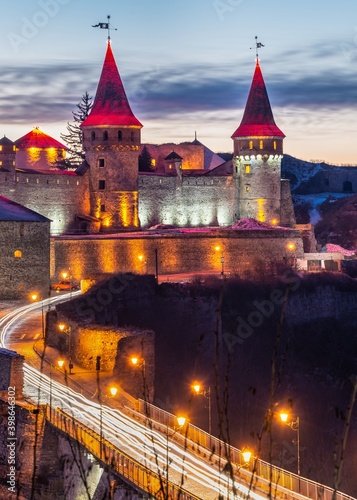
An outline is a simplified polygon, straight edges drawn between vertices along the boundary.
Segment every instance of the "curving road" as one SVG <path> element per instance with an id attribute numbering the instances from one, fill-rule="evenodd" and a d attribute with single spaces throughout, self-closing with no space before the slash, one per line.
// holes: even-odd
<path id="1" fill-rule="evenodd" d="M 220 473 L 213 464 L 197 456 L 185 449 L 185 445 L 173 440 L 172 437 L 175 431 L 167 428 L 166 433 L 161 433 L 133 419 L 122 411 L 94 402 L 68 387 L 65 379 L 60 383 L 26 363 L 24 369 L 24 393 L 26 397 L 31 399 L 34 404 L 49 404 L 53 407 L 60 408 L 102 436 L 124 452 L 147 467 L 178 485 L 183 483 L 184 489 L 202 499 L 215 500 L 220 495 L 228 499 L 246 498 L 248 491 L 247 486 L 236 483 L 233 485 L 231 480 L 224 474 Z M 45 300 L 41 303 L 37 303 L 24 306 L 8 314 L 0 320 L 0 342 L 3 347 L 11 348 L 11 337 L 16 333 L 16 329 L 19 324 L 23 324 L 24 319 L 29 319 L 40 309 L 67 299 L 69 294 Z M 248 496 L 255 500 L 267 498 L 251 491 Z M 236 494 L 232 494 L 235 487 Z"/>

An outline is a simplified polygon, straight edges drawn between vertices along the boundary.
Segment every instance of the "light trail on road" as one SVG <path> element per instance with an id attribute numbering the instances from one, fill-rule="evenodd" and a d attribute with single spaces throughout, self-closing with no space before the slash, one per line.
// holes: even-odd
<path id="1" fill-rule="evenodd" d="M 248 497 L 254 500 L 261 500 L 267 497 L 249 490 L 247 486 L 237 483 L 233 484 L 231 478 L 218 470 L 216 466 L 186 449 L 185 443 L 181 444 L 176 441 L 170 440 L 177 431 L 167 427 L 165 432 L 160 432 L 152 428 L 148 419 L 148 425 L 141 423 L 119 410 L 95 402 L 66 386 L 69 378 L 65 377 L 65 384 L 60 383 L 25 363 L 24 368 L 24 394 L 28 397 L 37 405 L 50 404 L 54 408 L 59 408 L 70 416 L 91 429 L 125 453 L 155 473 L 160 474 L 164 480 L 169 480 L 179 485 L 183 483 L 184 489 L 203 499 L 214 500 L 220 495 L 228 499 L 243 499 Z M 16 328 L 16 324 L 24 315 L 28 315 L 41 308 L 66 300 L 70 294 L 24 306 L 8 314 L 0 320 L 1 331 L 0 336 L 1 345 L 5 347 L 11 334 Z M 223 459 L 222 465 L 226 464 Z"/>

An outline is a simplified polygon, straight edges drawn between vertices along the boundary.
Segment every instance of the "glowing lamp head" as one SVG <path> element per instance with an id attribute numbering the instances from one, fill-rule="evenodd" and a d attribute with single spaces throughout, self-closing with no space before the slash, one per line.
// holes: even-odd
<path id="1" fill-rule="evenodd" d="M 216 246 L 215 247 L 215 251 L 219 252 L 220 250 L 220 246 L 218 245 Z"/>
<path id="2" fill-rule="evenodd" d="M 245 463 L 249 463 L 251 458 L 252 453 L 251 452 L 250 450 L 246 449 L 245 448 L 242 452 L 242 456 Z"/>
<path id="3" fill-rule="evenodd" d="M 283 423 L 286 423 L 287 422 L 289 417 L 288 413 L 284 412 L 281 412 L 280 414 L 280 418 Z"/>
<path id="4" fill-rule="evenodd" d="M 295 244 L 293 243 L 289 243 L 287 246 L 287 248 L 291 251 L 295 250 Z"/>
<path id="5" fill-rule="evenodd" d="M 68 272 L 65 271 L 61 273 L 62 278 L 65 279 L 68 277 Z"/>
<path id="6" fill-rule="evenodd" d="M 112 396 L 115 397 L 118 391 L 117 387 L 111 386 L 113 387 L 110 387 L 109 391 Z"/>
<path id="7" fill-rule="evenodd" d="M 64 366 L 64 360 L 60 359 L 60 361 L 59 359 L 57 363 L 60 369 L 61 368 Z"/>
<path id="8" fill-rule="evenodd" d="M 33 301 L 37 301 L 39 298 L 38 294 L 37 293 L 33 293 L 31 294 L 31 298 Z"/>
<path id="9" fill-rule="evenodd" d="M 139 255 L 138 258 L 140 262 L 142 262 L 144 258 L 143 255 Z"/>
<path id="10" fill-rule="evenodd" d="M 180 416 L 181 417 L 177 417 L 177 421 L 179 426 L 181 427 L 185 425 L 186 421 L 186 417 Z"/>
<path id="11" fill-rule="evenodd" d="M 277 221 L 279 220 L 275 218 L 271 220 L 271 225 L 276 226 L 277 226 L 279 221 Z"/>
<path id="12" fill-rule="evenodd" d="M 66 326 L 64 323 L 60 323 L 58 326 L 59 330 L 62 332 L 65 330 Z"/>
<path id="13" fill-rule="evenodd" d="M 135 357 L 131 357 L 131 362 L 134 366 L 138 365 L 139 361 L 139 358 L 134 356 Z"/>
<path id="14" fill-rule="evenodd" d="M 195 393 L 198 394 L 201 392 L 201 385 L 198 383 L 196 383 L 192 385 L 192 388 Z"/>

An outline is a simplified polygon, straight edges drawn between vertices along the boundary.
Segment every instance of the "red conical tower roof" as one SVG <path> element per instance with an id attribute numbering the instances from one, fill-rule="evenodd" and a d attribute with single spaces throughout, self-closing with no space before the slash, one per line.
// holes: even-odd
<path id="1" fill-rule="evenodd" d="M 277 127 L 275 123 L 263 77 L 258 59 L 257 58 L 255 70 L 242 121 L 240 125 L 231 137 L 239 137 L 272 136 L 277 137 L 285 137 L 285 134 Z"/>
<path id="2" fill-rule="evenodd" d="M 117 67 L 111 47 L 110 40 L 108 40 L 107 50 L 93 106 L 89 115 L 81 124 L 82 127 L 89 126 L 100 126 L 98 125 L 108 126 L 112 125 L 117 126 L 128 126 L 143 127 L 134 115 L 130 107 Z"/>
<path id="3" fill-rule="evenodd" d="M 25 135 L 15 141 L 14 145 L 15 144 L 17 148 L 25 149 L 33 147 L 36 148 L 54 148 L 67 150 L 68 148 L 64 145 L 50 136 L 43 132 L 37 127 Z"/>

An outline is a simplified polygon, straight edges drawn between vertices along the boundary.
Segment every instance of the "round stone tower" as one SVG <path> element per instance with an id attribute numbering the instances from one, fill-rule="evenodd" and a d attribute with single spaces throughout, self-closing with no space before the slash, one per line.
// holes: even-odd
<path id="1" fill-rule="evenodd" d="M 91 112 L 81 125 L 83 134 L 83 144 L 86 160 L 89 165 L 89 172 L 91 215 L 101 220 L 101 232 L 111 233 L 122 231 L 139 229 L 138 204 L 138 160 L 142 125 L 134 115 L 130 107 L 117 67 L 113 54 L 110 40 L 108 40 L 107 50 L 99 83 Z"/>
<path id="2" fill-rule="evenodd" d="M 281 221 L 281 161 L 283 153 L 283 140 L 285 136 L 275 123 L 259 62 L 257 57 L 255 71 L 242 121 L 232 136 L 234 143 L 233 174 L 236 180 L 236 218 L 253 218 L 259 221 L 276 224 Z"/>

